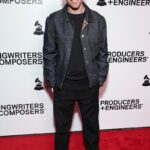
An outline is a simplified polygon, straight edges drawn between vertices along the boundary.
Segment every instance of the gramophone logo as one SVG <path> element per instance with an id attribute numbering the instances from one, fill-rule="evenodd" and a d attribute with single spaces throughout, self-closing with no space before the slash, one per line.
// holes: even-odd
<path id="1" fill-rule="evenodd" d="M 100 0 L 97 2 L 97 5 L 102 6 L 108 5 L 107 4 L 105 0 Z"/>
<path id="2" fill-rule="evenodd" d="M 104 0 L 98 0 L 97 5 L 100 6 L 106 6 L 107 4 L 113 6 L 150 6 L 150 3 L 147 3 L 147 1 L 141 0 L 140 1 L 140 2 L 137 0 L 107 0 L 107 2 Z"/>
<path id="3" fill-rule="evenodd" d="M 146 74 L 144 77 L 144 83 L 141 85 L 146 86 L 150 86 L 150 79 Z"/>
<path id="4" fill-rule="evenodd" d="M 35 82 L 36 84 L 35 88 L 33 89 L 36 90 L 43 90 L 44 89 L 42 85 L 42 82 L 38 79 L 40 78 L 36 78 Z"/>
<path id="5" fill-rule="evenodd" d="M 38 21 L 38 19 L 35 23 L 36 28 L 34 32 L 35 35 L 41 35 L 45 33 L 42 31 L 42 26 Z"/>

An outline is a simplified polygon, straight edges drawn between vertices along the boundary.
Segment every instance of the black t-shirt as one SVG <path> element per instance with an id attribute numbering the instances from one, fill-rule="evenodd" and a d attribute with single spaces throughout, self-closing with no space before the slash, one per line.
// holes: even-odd
<path id="1" fill-rule="evenodd" d="M 84 10 L 84 13 L 78 14 L 72 14 L 68 12 L 68 15 L 72 22 L 74 27 L 74 37 L 73 37 L 71 53 L 70 60 L 67 72 L 65 79 L 74 80 L 78 80 L 83 79 L 87 80 L 88 78 L 87 73 L 85 68 L 84 59 L 82 48 L 80 37 L 81 30 L 83 22 L 84 19 L 86 14 Z"/>

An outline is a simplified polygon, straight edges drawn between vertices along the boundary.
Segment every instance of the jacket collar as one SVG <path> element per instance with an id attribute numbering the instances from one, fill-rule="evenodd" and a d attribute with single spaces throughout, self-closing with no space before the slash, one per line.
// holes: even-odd
<path id="1" fill-rule="evenodd" d="M 91 10 L 85 3 L 84 1 L 83 3 L 85 7 L 86 14 L 85 19 L 89 22 L 94 22 L 94 20 Z M 64 8 L 62 9 L 63 13 L 62 19 L 62 23 L 67 22 L 71 21 L 70 20 L 67 14 L 68 12 L 67 13 L 68 9 L 68 4 L 65 4 Z"/>

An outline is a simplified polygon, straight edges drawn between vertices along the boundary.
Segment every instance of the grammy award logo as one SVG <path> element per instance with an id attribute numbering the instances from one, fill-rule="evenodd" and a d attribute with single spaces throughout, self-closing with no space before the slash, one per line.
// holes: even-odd
<path id="1" fill-rule="evenodd" d="M 106 0 L 99 0 L 97 3 L 97 5 L 102 6 L 104 6 L 108 4 L 104 1 Z"/>
<path id="2" fill-rule="evenodd" d="M 42 85 L 42 82 L 38 79 L 40 78 L 36 78 L 35 82 L 36 84 L 35 88 L 33 89 L 36 90 L 40 90 L 44 89 Z"/>
<path id="3" fill-rule="evenodd" d="M 141 85 L 146 86 L 150 86 L 150 79 L 146 74 L 144 77 L 144 83 Z"/>
<path id="4" fill-rule="evenodd" d="M 34 32 L 35 35 L 41 35 L 45 33 L 42 31 L 42 26 L 37 20 L 35 23 L 36 28 Z"/>

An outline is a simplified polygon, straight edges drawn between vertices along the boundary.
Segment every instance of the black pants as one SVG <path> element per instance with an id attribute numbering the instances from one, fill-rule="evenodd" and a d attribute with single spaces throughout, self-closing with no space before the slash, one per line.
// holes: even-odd
<path id="1" fill-rule="evenodd" d="M 80 109 L 82 121 L 83 129 L 83 134 L 85 142 L 86 150 L 99 150 L 98 146 L 99 138 L 99 122 L 98 118 L 99 108 L 99 85 L 97 85 L 91 88 L 89 88 L 88 82 L 83 80 L 84 81 L 79 81 L 77 82 L 68 80 L 64 81 L 63 86 L 61 90 L 56 86 L 54 88 L 54 102 L 53 106 L 55 123 L 56 130 L 55 135 L 55 150 L 68 150 L 70 131 L 75 102 L 76 99 L 77 101 Z"/>

